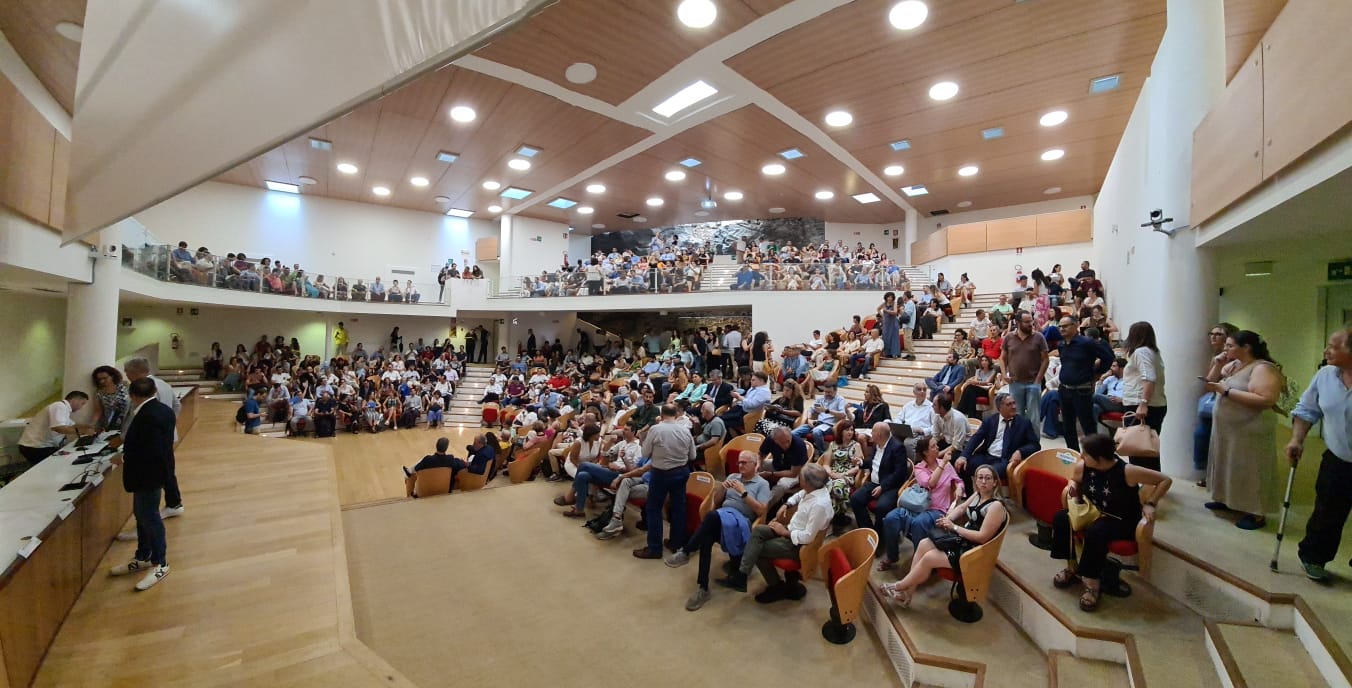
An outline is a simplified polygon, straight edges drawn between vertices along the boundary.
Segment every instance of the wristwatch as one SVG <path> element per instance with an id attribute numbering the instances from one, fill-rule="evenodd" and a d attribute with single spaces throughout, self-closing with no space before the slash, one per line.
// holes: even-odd
<path id="1" fill-rule="evenodd" d="M 1231 389 L 1227 387 L 1223 390 L 1221 395 L 1228 398 L 1228 397 L 1230 393 Z"/>

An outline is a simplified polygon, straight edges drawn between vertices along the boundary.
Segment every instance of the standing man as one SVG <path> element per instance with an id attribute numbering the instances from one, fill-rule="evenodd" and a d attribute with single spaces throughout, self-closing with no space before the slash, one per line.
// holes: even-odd
<path id="1" fill-rule="evenodd" d="M 157 399 L 157 386 L 154 380 L 143 376 L 129 384 L 129 395 L 132 407 L 127 428 L 121 443 L 122 454 L 112 460 L 123 467 L 123 485 L 125 490 L 133 495 L 133 513 L 136 523 L 138 545 L 132 560 L 111 570 L 111 575 L 120 576 L 146 572 L 134 588 L 139 591 L 148 590 L 168 574 L 166 533 L 159 509 L 162 491 L 172 473 L 174 437 L 176 421 L 174 411 Z"/>
<path id="2" fill-rule="evenodd" d="M 125 365 L 126 378 L 132 382 L 141 379 L 149 379 L 155 387 L 157 400 L 166 407 L 171 409 L 176 419 L 181 409 L 181 403 L 168 383 L 150 374 L 149 361 L 143 357 L 136 357 L 128 360 Z M 163 484 L 165 507 L 160 514 L 164 519 L 180 516 L 185 512 L 177 480 L 173 452 L 169 453 L 168 474 Z M 131 421 L 130 414 L 124 424 L 123 432 L 124 436 Z M 178 442 L 176 427 L 171 433 L 173 442 Z"/>
<path id="3" fill-rule="evenodd" d="M 1096 432 L 1097 419 L 1094 415 L 1093 395 L 1095 382 L 1100 376 L 1109 371 L 1115 359 L 1113 352 L 1105 342 L 1079 334 L 1079 326 L 1073 317 L 1065 317 L 1060 320 L 1059 329 L 1063 339 L 1057 346 L 1061 360 L 1060 385 L 1058 392 L 1061 409 L 1062 430 L 1068 448 L 1079 451 L 1079 437 L 1075 426 L 1077 418 L 1085 436 Z M 1021 314 L 1021 321 L 1028 316 Z"/>
<path id="4" fill-rule="evenodd" d="M 903 360 L 916 360 L 914 344 L 915 334 L 918 330 L 917 309 L 913 294 L 909 291 L 904 291 L 902 297 L 902 309 L 900 319 L 902 331 L 902 338 Z"/>
<path id="5" fill-rule="evenodd" d="M 690 472 L 687 464 L 695 459 L 695 446 L 692 435 L 686 427 L 677 422 L 680 411 L 674 404 L 664 404 L 661 408 L 661 422 L 650 428 L 643 442 L 643 455 L 651 458 L 650 462 L 643 467 L 626 472 L 621 478 L 638 477 L 645 473 L 652 473 L 645 513 L 645 519 L 648 525 L 646 546 L 633 550 L 633 556 L 642 559 L 662 559 L 662 518 L 663 508 L 669 500 L 670 537 L 667 544 L 675 551 L 686 544 L 686 487 Z"/>
<path id="6" fill-rule="evenodd" d="M 532 358 L 534 358 L 537 352 L 537 340 L 532 328 L 528 328 L 528 335 L 526 341 L 526 353 Z"/>
<path id="7" fill-rule="evenodd" d="M 476 352 L 478 328 L 478 326 L 467 330 L 464 340 L 464 349 L 467 355 L 465 363 L 473 363 Z"/>
<path id="8" fill-rule="evenodd" d="M 77 425 L 72 419 L 72 415 L 82 409 L 89 401 L 88 395 L 81 391 L 71 391 L 63 400 L 59 400 L 47 406 L 44 410 L 28 420 L 19 442 L 20 453 L 30 464 L 37 464 L 54 453 L 69 439 L 77 439 L 81 432 L 92 433 L 96 429 L 87 425 Z"/>
<path id="9" fill-rule="evenodd" d="M 334 352 L 334 357 L 346 357 L 348 344 L 349 340 L 349 336 L 342 321 L 339 321 L 333 334 Z"/>
<path id="10" fill-rule="evenodd" d="M 1330 337 L 1324 353 L 1327 364 L 1317 372 L 1292 414 L 1292 437 L 1285 450 L 1293 470 L 1302 456 L 1305 437 L 1315 422 L 1323 421 L 1323 438 L 1327 448 L 1323 455 L 1315 485 L 1314 507 L 1306 527 L 1306 536 L 1299 544 L 1299 558 L 1307 578 L 1323 583 L 1330 578 L 1324 566 L 1336 556 L 1343 530 L 1352 507 L 1352 440 L 1349 436 L 1349 426 L 1352 422 L 1352 325 L 1346 325 Z"/>
<path id="11" fill-rule="evenodd" d="M 1019 411 L 1036 428 L 1039 422 L 1039 405 L 1041 397 L 1040 383 L 1044 376 L 1049 362 L 1049 349 L 1046 339 L 1039 333 L 1034 331 L 1034 319 L 1031 313 L 1020 311 L 1017 315 L 1017 324 L 1015 330 L 1004 338 L 1000 359 L 1001 368 L 1010 382 L 1009 389 Z M 1089 391 L 1090 405 L 1092 410 L 1092 383 Z"/>
<path id="12" fill-rule="evenodd" d="M 490 332 L 480 324 L 479 328 L 477 363 L 488 363 L 488 353 L 490 342 Z"/>

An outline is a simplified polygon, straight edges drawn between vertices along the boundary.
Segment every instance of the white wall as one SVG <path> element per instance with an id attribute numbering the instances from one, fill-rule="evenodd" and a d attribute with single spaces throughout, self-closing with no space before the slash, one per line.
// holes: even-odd
<path id="1" fill-rule="evenodd" d="M 392 267 L 416 269 L 415 284 L 436 286 L 436 269 L 448 259 L 454 259 L 458 265 L 473 264 L 474 241 L 479 238 L 498 235 L 494 221 L 455 218 L 433 213 L 264 190 L 210 181 L 136 215 L 136 219 L 160 240 L 171 244 L 186 240 L 192 250 L 202 245 L 219 254 L 242 251 L 252 257 L 273 257 L 289 264 L 298 263 L 310 274 L 324 274 L 330 283 L 335 275 L 369 280 L 378 274 L 388 283 Z"/>
<path id="2" fill-rule="evenodd" d="M 89 247 L 81 243 L 60 247 L 61 238 L 59 234 L 35 223 L 5 208 L 0 206 L 0 263 L 36 271 L 74 281 L 88 282 L 91 278 L 92 268 L 89 256 Z"/>
<path id="3" fill-rule="evenodd" d="M 825 225 L 825 240 L 833 245 L 839 240 L 844 242 L 846 246 L 852 247 L 857 243 L 862 243 L 866 246 L 872 243 L 894 260 L 903 260 L 905 253 L 901 248 L 900 238 L 904 231 L 904 222 L 883 225 L 881 224 L 844 223 L 827 221 Z M 898 249 L 892 249 L 892 239 L 898 239 Z M 884 230 L 890 231 L 888 236 L 883 235 Z"/>
<path id="4" fill-rule="evenodd" d="M 973 254 L 962 254 L 945 256 L 922 266 L 930 270 L 935 278 L 941 271 L 951 283 L 956 284 L 960 275 L 966 273 L 975 284 L 979 293 L 991 293 L 1012 291 L 1018 286 L 1015 280 L 1016 266 L 1022 266 L 1023 273 L 1030 274 L 1037 267 L 1048 273 L 1055 264 L 1061 264 L 1065 275 L 1069 278 L 1079 271 L 1080 262 L 1088 259 L 1093 263 L 1094 244 L 1090 242 L 1082 243 L 999 250 Z"/>
<path id="5" fill-rule="evenodd" d="M 44 296 L 16 291 L 0 291 L 0 322 L 5 323 L 5 354 L 0 359 L 0 419 L 14 417 L 25 412 L 45 399 L 61 392 L 65 333 L 66 301 L 64 296 Z"/>
<path id="6" fill-rule="evenodd" d="M 506 277 L 519 277 L 528 274 L 537 274 L 542 270 L 557 270 L 561 263 L 563 252 L 569 251 L 570 259 L 575 260 L 570 245 L 566 224 L 517 216 L 502 217 L 500 244 L 501 257 L 499 274 Z M 589 255 L 590 239 L 583 253 L 577 256 Z"/>

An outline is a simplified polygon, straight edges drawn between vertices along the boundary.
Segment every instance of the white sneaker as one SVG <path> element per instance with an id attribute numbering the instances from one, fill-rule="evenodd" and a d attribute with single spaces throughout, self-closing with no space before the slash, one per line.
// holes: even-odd
<path id="1" fill-rule="evenodd" d="M 612 534 L 617 534 L 623 531 L 624 523 L 622 519 L 612 517 L 609 523 L 604 527 L 602 532 Z"/>
<path id="2" fill-rule="evenodd" d="M 169 573 L 169 565 L 154 566 L 135 586 L 136 591 L 145 591 L 157 584 L 163 578 Z"/>
<path id="3" fill-rule="evenodd" d="M 138 536 L 137 531 L 133 529 L 134 530 L 130 530 L 119 532 L 114 539 L 121 542 L 133 542 L 138 540 Z"/>
<path id="4" fill-rule="evenodd" d="M 152 568 L 153 564 L 149 561 L 132 559 L 128 563 L 116 566 L 110 570 L 110 575 L 115 576 L 122 576 L 145 571 Z"/>
<path id="5" fill-rule="evenodd" d="M 160 513 L 162 520 L 177 517 L 183 515 L 185 510 L 183 506 L 181 505 L 177 507 L 167 507 L 161 510 Z"/>

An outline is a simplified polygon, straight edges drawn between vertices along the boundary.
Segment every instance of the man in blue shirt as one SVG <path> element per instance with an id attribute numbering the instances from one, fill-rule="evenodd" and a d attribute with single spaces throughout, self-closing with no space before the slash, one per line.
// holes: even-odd
<path id="1" fill-rule="evenodd" d="M 1115 356 L 1106 343 L 1080 334 L 1078 325 L 1074 318 L 1065 317 L 1060 320 L 1059 328 L 1063 338 L 1058 347 L 1061 363 L 1059 395 L 1062 429 L 1068 448 L 1079 452 L 1079 438 L 1075 425 L 1077 419 L 1085 435 L 1093 434 L 1097 428 L 1097 419 L 1094 415 L 1093 397 L 1095 381 L 1112 366 Z"/>
<path id="2" fill-rule="evenodd" d="M 907 290 L 903 295 L 903 304 L 900 319 L 900 327 L 902 335 L 903 351 L 903 360 L 915 360 L 914 349 L 914 334 L 917 322 L 917 309 L 913 294 Z"/>
<path id="3" fill-rule="evenodd" d="M 786 348 L 782 366 L 783 379 L 786 381 L 791 379 L 803 383 L 810 368 L 810 365 L 806 358 L 802 356 L 802 349 L 797 347 Z"/>
<path id="4" fill-rule="evenodd" d="M 1125 408 L 1122 401 L 1124 385 L 1123 377 L 1124 359 L 1118 358 L 1114 362 L 1107 377 L 1103 378 L 1096 387 L 1093 399 L 1095 418 L 1098 418 L 1109 412 L 1124 412 Z"/>
<path id="5" fill-rule="evenodd" d="M 243 406 L 245 416 L 244 429 L 247 434 L 256 434 L 261 426 L 261 420 L 262 416 L 261 405 L 262 401 L 266 399 L 267 392 L 266 389 L 261 388 L 254 391 L 253 395 L 246 397 Z"/>
<path id="6" fill-rule="evenodd" d="M 1314 507 L 1306 527 L 1306 536 L 1299 544 L 1299 558 L 1306 576 L 1322 583 L 1330 578 L 1324 566 L 1336 556 L 1345 524 L 1352 509 L 1352 440 L 1349 436 L 1349 427 L 1352 423 L 1352 325 L 1348 325 L 1330 337 L 1324 353 L 1327 364 L 1317 372 L 1292 414 L 1292 437 L 1285 450 L 1293 471 L 1301 458 L 1305 439 L 1313 424 L 1323 420 L 1322 436 L 1327 448 L 1323 455 L 1315 485 Z"/>
<path id="7" fill-rule="evenodd" d="M 768 384 L 768 376 L 763 372 L 755 372 L 752 376 L 751 386 L 744 395 L 732 391 L 732 397 L 741 402 L 732 407 L 721 416 L 728 428 L 742 428 L 744 418 L 746 414 L 764 408 L 771 400 Z"/>

